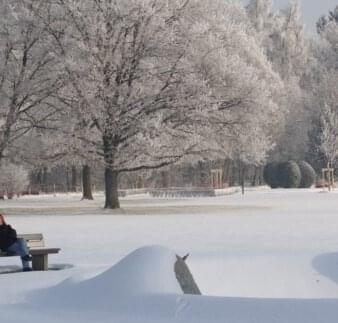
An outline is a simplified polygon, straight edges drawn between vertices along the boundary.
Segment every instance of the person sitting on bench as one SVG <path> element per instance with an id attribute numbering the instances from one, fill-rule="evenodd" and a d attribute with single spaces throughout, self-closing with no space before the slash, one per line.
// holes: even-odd
<path id="1" fill-rule="evenodd" d="M 25 240 L 17 237 L 16 231 L 11 226 L 6 223 L 2 214 L 0 214 L 0 250 L 9 253 L 18 254 L 21 258 L 22 263 L 23 271 L 33 271 L 30 265 L 30 261 L 32 260 L 31 254 L 30 256 L 29 251 L 27 244 Z"/>

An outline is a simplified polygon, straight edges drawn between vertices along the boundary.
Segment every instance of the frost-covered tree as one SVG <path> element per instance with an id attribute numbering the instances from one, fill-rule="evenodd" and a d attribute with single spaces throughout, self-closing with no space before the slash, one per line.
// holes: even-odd
<path id="1" fill-rule="evenodd" d="M 309 121 L 308 106 L 312 96 L 311 91 L 311 87 L 308 83 L 311 78 L 311 68 L 314 63 L 309 52 L 310 43 L 305 35 L 301 14 L 300 5 L 298 1 L 290 1 L 289 5 L 284 9 L 278 12 L 272 12 L 271 1 L 251 1 L 248 11 L 248 15 L 256 30 L 257 36 L 266 54 L 274 69 L 280 76 L 285 84 L 280 105 L 285 114 L 285 127 L 277 141 L 276 149 L 273 154 L 274 159 L 278 159 L 303 158 L 304 154 L 307 150 L 308 138 L 308 127 Z M 257 28 L 257 19 L 264 21 L 261 28 Z M 252 8 L 256 9 L 260 15 L 254 14 L 256 12 Z M 290 136 L 295 140 L 289 141 Z"/>
<path id="2" fill-rule="evenodd" d="M 338 65 L 338 26 L 336 17 L 338 16 L 338 8 L 330 12 L 328 16 L 324 16 L 320 18 L 317 24 L 317 30 L 320 37 L 313 43 L 312 50 L 312 54 L 316 61 L 314 72 L 314 76 L 311 80 L 312 94 L 312 128 L 310 134 L 311 143 L 309 155 L 318 172 L 322 167 L 327 167 L 327 163 L 331 163 L 334 167 L 335 155 L 334 151 L 336 131 L 334 127 L 335 120 L 338 112 L 338 93 L 337 89 L 338 75 L 337 71 Z"/>
<path id="3" fill-rule="evenodd" d="M 326 158 L 328 167 L 335 167 L 338 155 L 338 115 L 336 110 L 332 109 L 330 106 L 326 105 L 323 110 L 321 121 L 322 128 L 321 137 L 321 150 L 324 154 Z"/>
<path id="4" fill-rule="evenodd" d="M 77 175 L 77 169 L 81 169 L 82 199 L 93 199 L 91 176 L 91 167 L 95 167 L 95 163 L 89 164 L 90 159 L 85 157 L 82 151 L 80 155 L 78 149 L 74 149 L 73 143 L 70 143 L 69 123 L 63 120 L 65 116 L 58 114 L 58 120 L 53 124 L 53 128 L 35 131 L 31 131 L 29 136 L 18 140 L 15 146 L 9 148 L 9 153 L 15 161 L 23 163 L 28 166 L 32 172 L 39 172 L 45 169 L 57 168 L 68 169 L 66 178 L 64 178 L 65 185 L 64 189 L 74 191 L 79 183 L 79 179 Z M 45 185 L 48 183 L 40 183 Z"/>
<path id="5" fill-rule="evenodd" d="M 249 18 L 254 27 L 259 33 L 263 33 L 264 34 L 271 30 L 273 17 L 274 16 L 273 9 L 273 4 L 272 0 L 250 0 L 246 8 Z"/>
<path id="6" fill-rule="evenodd" d="M 262 158 L 273 144 L 273 137 L 279 126 L 283 113 L 278 105 L 279 95 L 283 90 L 283 85 L 278 75 L 274 72 L 253 32 L 251 27 L 246 18 L 245 10 L 241 6 L 223 3 L 220 7 L 212 7 L 208 2 L 209 11 L 213 9 L 208 22 L 209 28 L 212 32 L 211 36 L 200 41 L 198 45 L 194 44 L 195 48 L 200 49 L 199 57 L 203 60 L 196 58 L 195 61 L 199 62 L 199 69 L 202 76 L 212 90 L 212 94 L 218 103 L 208 114 L 209 129 L 208 142 L 209 147 L 215 151 L 217 158 L 232 158 L 237 146 L 246 147 L 248 154 L 250 153 L 255 161 Z M 210 52 L 210 48 L 213 48 L 214 44 L 220 44 L 214 52 Z M 250 137 L 255 137 L 258 141 L 252 140 L 249 145 Z M 209 151 L 208 156 L 212 156 Z"/>
<path id="7" fill-rule="evenodd" d="M 336 85 L 338 81 L 338 74 L 337 70 L 331 67 L 322 65 L 321 68 L 322 73 L 319 75 L 319 79 L 315 86 L 314 90 L 316 95 L 316 99 L 317 109 L 314 115 L 314 127 L 312 135 L 317 137 L 317 141 L 313 140 L 314 150 L 314 158 L 317 158 L 320 163 L 319 167 L 326 167 L 328 163 L 333 167 L 335 166 L 336 162 L 338 147 L 338 134 L 337 129 L 338 123 L 338 90 Z M 325 157 L 323 161 L 322 154 Z M 326 60 L 323 64 L 327 64 Z"/>
<path id="8" fill-rule="evenodd" d="M 96 1 L 57 0 L 41 9 L 40 16 L 49 32 L 54 37 L 56 50 L 61 63 L 68 74 L 69 87 L 63 93 L 62 102 L 69 107 L 71 112 L 69 133 L 74 133 L 71 141 L 78 154 L 93 161 L 105 163 L 106 208 L 119 207 L 117 192 L 119 173 L 161 167 L 177 161 L 187 154 L 195 154 L 219 148 L 213 145 L 224 132 L 240 122 L 243 126 L 251 116 L 269 122 L 269 117 L 277 109 L 273 99 L 273 87 L 278 81 L 253 37 L 249 36 L 250 28 L 241 21 L 246 19 L 243 10 L 239 16 L 240 5 L 221 1 L 176 1 L 152 0 L 143 1 L 131 0 L 122 2 Z"/>
<path id="9" fill-rule="evenodd" d="M 190 112 L 196 104 L 195 98 L 200 88 L 197 88 L 185 51 L 187 41 L 185 37 L 186 27 L 182 22 L 182 18 L 187 12 L 188 1 L 173 1 L 169 3 L 162 1 L 127 1 L 123 2 L 99 1 L 67 1 L 56 1 L 49 6 L 48 17 L 57 12 L 52 21 L 44 19 L 54 39 L 72 88 L 64 94 L 64 103 L 71 107 L 73 120 L 77 121 L 72 126 L 77 151 L 88 157 L 105 163 L 106 199 L 106 208 L 119 207 L 117 192 L 118 175 L 122 172 L 163 166 L 173 162 L 182 156 L 182 152 L 194 145 L 186 140 L 189 134 L 182 118 L 188 118 Z"/>
<path id="10" fill-rule="evenodd" d="M 260 41 L 255 36 L 250 25 L 247 20 L 245 11 L 243 7 L 224 3 L 219 7 L 213 6 L 212 20 L 208 22 L 213 35 L 208 38 L 201 40 L 197 46 L 205 49 L 205 54 L 199 56 L 203 58 L 200 69 L 203 76 L 213 90 L 213 94 L 222 104 L 211 110 L 208 116 L 209 132 L 203 127 L 201 131 L 208 133 L 208 148 L 206 158 L 213 159 L 232 159 L 239 165 L 258 165 L 264 161 L 268 152 L 273 147 L 274 137 L 283 123 L 282 118 L 283 113 L 279 107 L 280 94 L 283 90 L 282 82 L 268 61 L 260 45 Z M 209 48 L 212 48 L 212 44 L 221 44 L 215 52 L 208 53 Z M 210 11 L 210 3 L 206 3 Z M 203 11 L 208 12 L 207 7 Z"/>
<path id="11" fill-rule="evenodd" d="M 237 162 L 237 166 L 239 170 L 239 181 L 242 187 L 242 192 L 244 195 L 244 189 L 246 173 L 249 165 L 258 167 L 264 165 L 267 159 L 268 155 L 274 147 L 274 143 L 269 136 L 268 132 L 264 131 L 262 127 L 253 126 L 250 130 L 250 136 L 248 136 L 244 129 L 240 130 L 234 138 L 232 150 L 233 159 Z"/>
<path id="12" fill-rule="evenodd" d="M 319 19 L 316 26 L 317 26 L 317 32 L 320 34 L 324 33 L 325 34 L 327 30 L 330 30 L 333 26 L 338 24 L 338 6 L 336 6 L 333 11 L 329 11 L 329 13 L 326 17 L 325 15 L 319 18 Z"/>
<path id="13" fill-rule="evenodd" d="M 9 163 L 4 163 L 0 168 L 0 189 L 1 195 L 7 194 L 9 198 L 15 194 L 19 194 L 27 189 L 29 183 L 27 170 L 22 166 Z"/>
<path id="14" fill-rule="evenodd" d="M 32 14 L 31 8 L 39 5 L 39 1 L 23 0 L 14 0 L 12 1 L 1 1 L 0 6 L 0 103 L 0 161 L 2 160 L 9 148 L 13 146 L 17 140 L 24 136 L 33 128 L 44 128 L 47 121 L 51 120 L 59 109 L 55 104 L 54 97 L 63 84 L 59 80 L 54 57 L 48 44 L 48 38 L 46 33 L 37 23 Z"/>
<path id="15" fill-rule="evenodd" d="M 306 69 L 306 65 L 308 62 L 308 41 L 305 36 L 304 27 L 301 14 L 301 7 L 298 0 L 291 0 L 289 5 L 279 13 L 280 34 L 279 45 L 275 52 L 277 54 L 277 50 L 280 50 L 279 55 L 276 56 L 279 68 L 280 75 L 285 79 L 295 76 L 301 79 Z"/>
<path id="16" fill-rule="evenodd" d="M 327 67 L 329 65 L 332 67 L 337 68 L 338 66 L 337 60 L 338 54 L 338 6 L 332 11 L 330 11 L 328 16 L 322 16 L 317 23 L 317 30 L 323 43 L 320 45 L 324 48 L 322 54 L 326 53 L 325 54 L 325 58 L 326 62 L 323 61 Z"/>
<path id="17" fill-rule="evenodd" d="M 260 41 L 263 48 L 270 62 L 272 62 L 274 69 L 284 79 L 295 77 L 300 78 L 304 72 L 304 67 L 307 63 L 308 49 L 308 42 L 305 36 L 304 28 L 301 15 L 301 8 L 298 0 L 291 0 L 287 7 L 277 12 L 273 12 L 272 0 L 252 0 L 247 7 L 248 17 L 256 31 L 257 37 Z"/>

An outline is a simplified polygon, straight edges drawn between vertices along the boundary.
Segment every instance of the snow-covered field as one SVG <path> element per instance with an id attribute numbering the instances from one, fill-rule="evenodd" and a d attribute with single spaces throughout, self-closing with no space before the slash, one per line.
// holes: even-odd
<path id="1" fill-rule="evenodd" d="M 0 274 L 0 323 L 35 322 L 104 322 L 129 323 L 174 322 L 285 323 L 338 322 L 338 192 L 323 193 L 318 190 L 259 190 L 236 195 L 194 199 L 153 199 L 146 195 L 125 198 L 121 200 L 122 210 L 113 212 L 102 209 L 103 196 L 97 195 L 95 201 L 80 201 L 80 195 L 34 196 L 0 202 L 0 211 L 7 215 L 7 221 L 21 233 L 43 232 L 48 246 L 62 248 L 60 255 L 50 255 L 51 266 L 66 269 L 41 272 Z M 192 296 L 182 295 L 169 268 L 174 265 L 174 253 L 182 255 L 190 252 L 187 262 L 204 296 Z M 0 258 L 0 272 L 17 269 L 19 258 Z M 164 246 L 137 250 L 140 246 Z"/>

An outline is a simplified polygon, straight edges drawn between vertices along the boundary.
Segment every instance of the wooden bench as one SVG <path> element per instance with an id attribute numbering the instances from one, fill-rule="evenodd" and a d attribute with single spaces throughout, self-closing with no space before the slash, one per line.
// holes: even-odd
<path id="1" fill-rule="evenodd" d="M 48 271 L 48 254 L 57 254 L 60 250 L 60 248 L 46 248 L 44 242 L 43 235 L 40 233 L 37 234 L 22 234 L 18 235 L 18 238 L 22 238 L 26 240 L 29 249 L 32 256 L 32 269 L 35 271 Z M 17 254 L 0 253 L 0 257 L 17 256 Z"/>

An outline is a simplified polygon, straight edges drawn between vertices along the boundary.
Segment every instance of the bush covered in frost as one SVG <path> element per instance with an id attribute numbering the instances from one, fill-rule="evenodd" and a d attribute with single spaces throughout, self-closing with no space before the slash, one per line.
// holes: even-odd
<path id="1" fill-rule="evenodd" d="M 5 164 L 0 167 L 0 190 L 2 194 L 7 194 L 9 198 L 14 194 L 19 194 L 23 191 L 26 190 L 29 183 L 28 174 L 27 170 L 23 167 L 18 165 L 12 164 Z"/>

